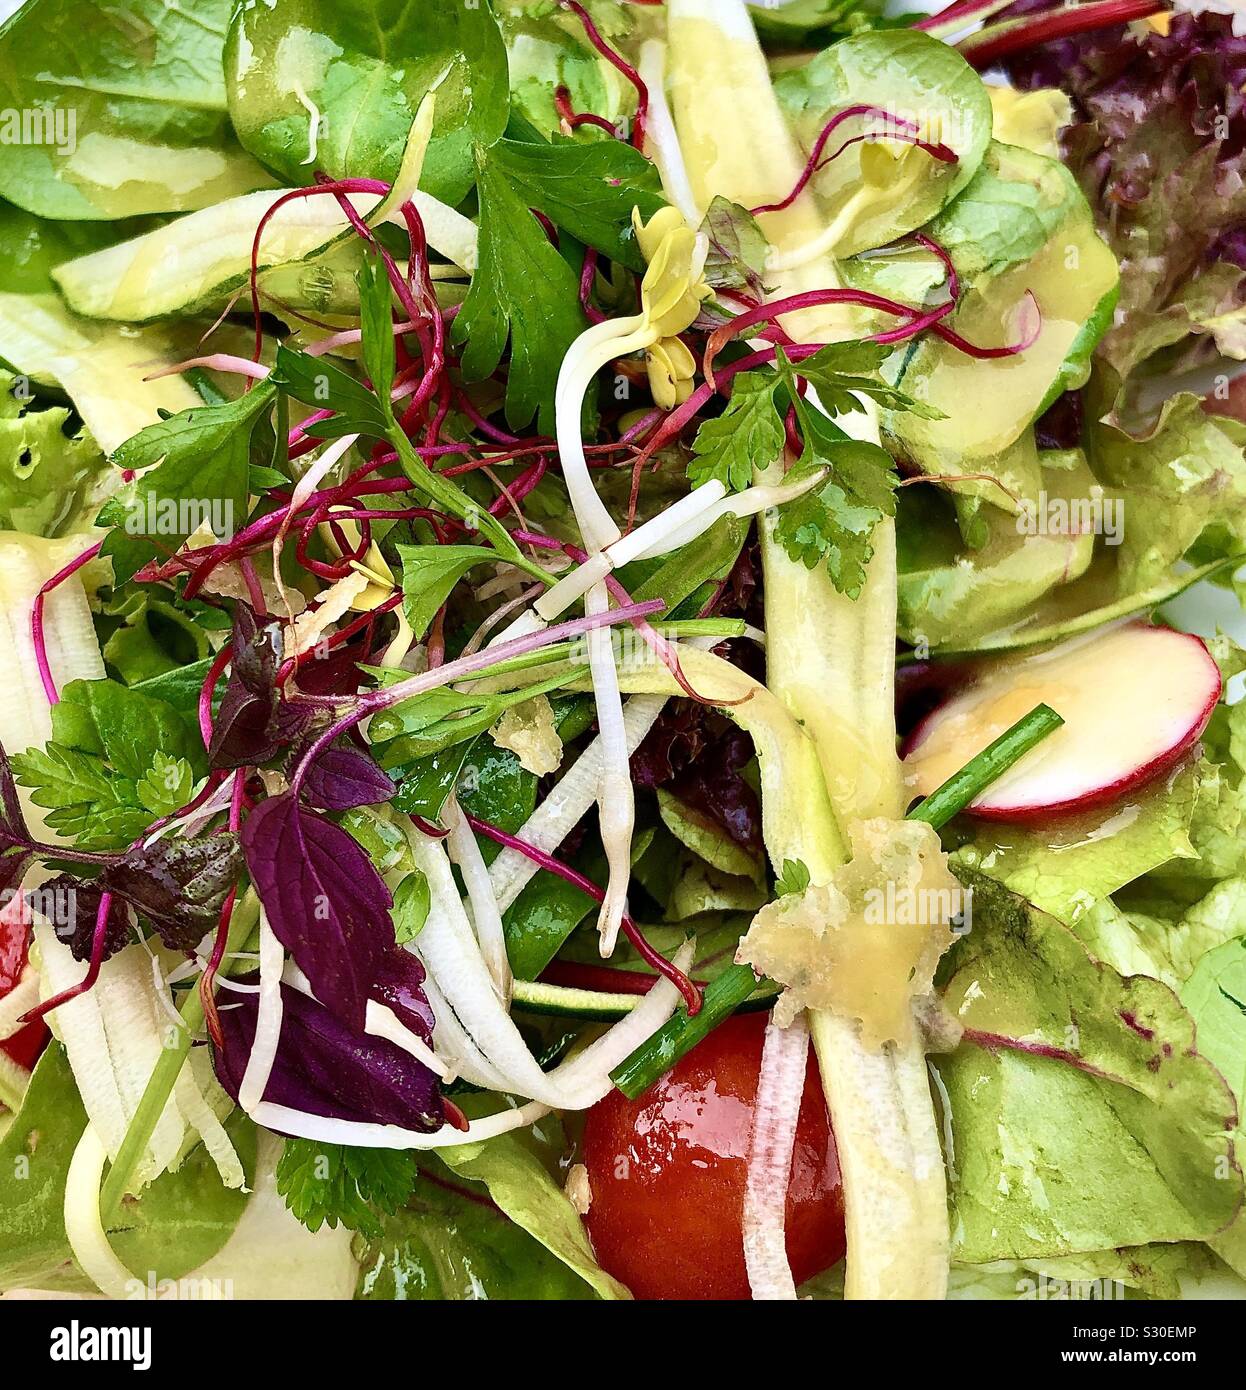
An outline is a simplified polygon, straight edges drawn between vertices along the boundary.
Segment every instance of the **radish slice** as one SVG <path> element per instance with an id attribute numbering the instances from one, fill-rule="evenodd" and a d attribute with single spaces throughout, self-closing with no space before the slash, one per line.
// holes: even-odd
<path id="1" fill-rule="evenodd" d="M 766 1029 L 757 1093 L 743 1216 L 743 1245 L 750 1286 L 755 1301 L 794 1301 L 797 1296 L 786 1248 L 785 1217 L 795 1136 L 807 1070 L 809 1034 L 804 1014 L 799 1014 L 787 1029 L 779 1028 L 772 1019 Z"/>
<path id="2" fill-rule="evenodd" d="M 973 684 L 928 715 L 910 739 L 905 758 L 908 788 L 914 796 L 926 796 L 1041 701 L 1062 715 L 1066 724 L 999 778 L 970 808 L 980 818 L 1016 821 L 1078 811 L 1114 800 L 1171 768 L 1199 739 L 1219 699 L 1223 683 L 1217 666 L 1199 637 L 1134 622 L 1029 655 L 984 667 Z"/>

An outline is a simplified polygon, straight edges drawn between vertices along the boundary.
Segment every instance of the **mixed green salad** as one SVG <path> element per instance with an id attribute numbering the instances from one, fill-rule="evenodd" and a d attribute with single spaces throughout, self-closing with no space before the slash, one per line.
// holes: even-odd
<path id="1" fill-rule="evenodd" d="M 1238 704 L 1246 478 L 1246 45 L 1231 16 L 1133 0 L 960 0 L 936 16 L 897 15 L 871 0 L 123 0 L 27 0 L 0 29 L 0 1279 L 6 1297 L 446 1299 L 1241 1298 L 1246 1290 L 1240 1115 L 1246 1089 L 1246 704 Z"/>

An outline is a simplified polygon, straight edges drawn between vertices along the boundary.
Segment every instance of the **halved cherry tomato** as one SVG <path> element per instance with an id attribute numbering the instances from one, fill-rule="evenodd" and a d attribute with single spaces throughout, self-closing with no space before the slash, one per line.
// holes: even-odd
<path id="1" fill-rule="evenodd" d="M 0 909 L 0 999 L 8 994 L 20 980 L 27 962 L 30 916 L 24 898 L 18 893 Z M 48 1030 L 42 1022 L 34 1022 L 0 1043 L 0 1051 L 26 1070 L 32 1069 L 48 1038 Z"/>
<path id="2" fill-rule="evenodd" d="M 582 1148 L 592 1197 L 586 1223 L 599 1263 L 641 1299 L 722 1300 L 750 1297 L 743 1250 L 743 1204 L 766 1015 L 750 1014 L 731 1017 L 634 1103 L 615 1090 L 588 1112 Z M 787 1251 L 798 1284 L 836 1263 L 845 1252 L 843 1197 L 837 1155 L 814 1059 L 811 1054 L 800 1111 L 786 1209 Z"/>

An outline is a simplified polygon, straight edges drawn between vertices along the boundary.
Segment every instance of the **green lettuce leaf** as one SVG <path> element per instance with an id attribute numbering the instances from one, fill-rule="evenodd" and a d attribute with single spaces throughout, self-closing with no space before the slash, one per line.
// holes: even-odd
<path id="1" fill-rule="evenodd" d="M 488 5 L 444 4 L 436 0 L 337 0 L 330 6 L 303 0 L 246 0 L 233 15 L 225 57 L 230 115 L 244 147 L 295 185 L 306 184 L 316 169 L 334 176 L 392 180 L 399 168 L 412 121 L 425 94 L 436 89 L 436 120 L 420 183 L 423 190 L 455 206 L 473 184 L 472 146 L 490 144 L 503 133 L 509 111 L 505 46 Z"/>
<path id="2" fill-rule="evenodd" d="M 1207 1240 L 1232 1222 L 1242 1202 L 1242 1176 L 1232 1153 L 1237 1108 L 1223 1077 L 1195 1047 L 1194 1021 L 1169 988 L 1146 977 L 1125 978 L 1089 956 L 1068 928 L 987 878 L 960 871 L 974 891 L 974 929 L 957 944 L 947 964 L 943 1001 L 967 1031 L 955 1053 L 935 1059 L 947 1104 L 955 1260 L 967 1263 L 1050 1258 L 1160 1242 Z"/>
<path id="3" fill-rule="evenodd" d="M 1186 765 L 1122 802 L 1086 812 L 1037 830 L 1020 825 L 964 823 L 954 834 L 968 837 L 960 841 L 952 859 L 954 868 L 990 877 L 1065 924 L 1076 927 L 1094 905 L 1174 857 L 1195 855 L 1188 834 L 1197 784 L 1198 772 Z"/>
<path id="4" fill-rule="evenodd" d="M 538 1154 L 516 1135 L 505 1135 L 477 1144 L 465 1145 L 439 1151 L 439 1157 L 458 1177 L 481 1183 L 500 1210 L 605 1299 L 627 1299 L 629 1291 L 600 1268 L 593 1254 L 581 1218 Z"/>
<path id="5" fill-rule="evenodd" d="M 71 434 L 69 411 L 46 405 L 30 395 L 29 384 L 0 371 L 0 527 L 51 538 L 90 528 L 94 513 L 88 502 L 108 476 L 108 466 L 97 444 L 79 428 Z"/>
<path id="6" fill-rule="evenodd" d="M 8 199 L 40 217 L 90 220 L 127 218 L 141 214 L 195 209 L 271 183 L 263 169 L 238 146 L 227 115 L 222 53 L 233 0 L 197 0 L 193 8 L 171 7 L 160 0 L 132 0 L 122 9 L 74 0 L 30 0 L 0 28 L 0 103 L 6 121 L 38 118 L 38 130 L 0 139 L 0 182 Z"/>
<path id="7" fill-rule="evenodd" d="M 94 1286 L 76 1267 L 65 1231 L 63 1215 L 65 1183 L 73 1153 L 87 1121 L 63 1047 L 53 1041 L 37 1063 L 22 1105 L 0 1143 L 0 1290 L 23 1287 L 52 1288 L 65 1291 L 94 1291 Z M 118 1258 L 140 1279 L 178 1279 L 196 1269 L 223 1247 L 247 1208 L 247 1191 L 224 1189 L 213 1161 L 199 1144 L 175 1172 L 166 1172 L 145 1188 L 142 1198 L 128 1200 L 107 1233 Z M 225 1125 L 251 1181 L 254 1177 L 255 1127 L 237 1110 Z"/>

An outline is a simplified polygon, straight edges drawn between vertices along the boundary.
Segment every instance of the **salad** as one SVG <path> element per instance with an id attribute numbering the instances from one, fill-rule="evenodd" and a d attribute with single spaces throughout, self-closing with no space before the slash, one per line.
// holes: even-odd
<path id="1" fill-rule="evenodd" d="M 1240 1117 L 1246 1089 L 1246 704 L 1240 704 L 1246 526 L 1246 42 L 1228 13 L 1135 0 L 960 0 L 939 14 L 896 16 L 871 0 L 408 0 L 26 1 L 0 29 L 0 667 L 0 1289 L 8 1298 L 645 1299 L 1241 1298 L 1246 1292 Z"/>

